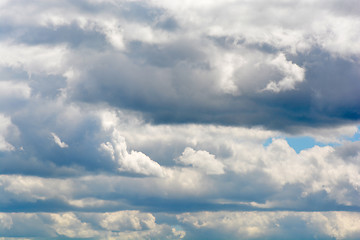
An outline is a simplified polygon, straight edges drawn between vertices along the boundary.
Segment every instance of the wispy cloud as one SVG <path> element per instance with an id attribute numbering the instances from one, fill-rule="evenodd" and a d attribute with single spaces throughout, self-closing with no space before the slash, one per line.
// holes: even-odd
<path id="1" fill-rule="evenodd" d="M 61 141 L 61 140 L 55 133 L 51 132 L 51 134 L 55 143 L 61 148 L 67 148 L 69 147 L 67 143 L 66 145 L 66 143 Z"/>

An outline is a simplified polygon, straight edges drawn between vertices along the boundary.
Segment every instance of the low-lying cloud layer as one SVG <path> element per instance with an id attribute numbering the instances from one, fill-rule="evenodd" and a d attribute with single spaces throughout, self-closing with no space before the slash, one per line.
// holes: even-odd
<path id="1" fill-rule="evenodd" d="M 39 237 L 46 238 L 60 236 L 64 238 L 70 238 L 130 239 L 231 239 L 272 239 L 284 239 L 288 238 L 295 239 L 311 239 L 315 237 L 319 239 L 355 239 L 360 233 L 360 229 L 356 222 L 360 221 L 359 213 L 339 212 L 225 212 L 201 212 L 194 214 L 157 214 L 157 219 L 152 213 L 141 213 L 137 211 L 118 211 L 110 213 L 74 213 L 70 212 L 60 213 L 1 213 L 0 218 L 1 228 L 5 237 L 16 231 L 29 235 L 35 234 Z M 174 225 L 164 224 L 162 219 L 169 219 Z M 25 229 L 19 229 L 19 225 L 27 225 Z M 302 235 L 294 235 L 294 233 Z"/>
<path id="2" fill-rule="evenodd" d="M 285 239 L 296 236 L 300 239 L 357 239 L 360 233 L 360 151 L 359 138 L 360 102 L 360 61 L 360 9 L 355 1 L 178 1 L 52 1 L 12 1 L 2 0 L 0 7 L 0 237 L 7 239 L 82 239 Z M 289 139 L 314 142 L 306 148 L 293 145 Z"/>

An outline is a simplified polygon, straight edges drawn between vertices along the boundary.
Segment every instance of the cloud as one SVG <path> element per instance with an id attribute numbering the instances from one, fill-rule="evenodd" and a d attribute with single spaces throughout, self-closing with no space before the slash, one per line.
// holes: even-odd
<path id="1" fill-rule="evenodd" d="M 356 134 L 359 131 L 357 125 L 343 125 L 343 126 L 328 128 L 327 127 L 323 128 L 303 128 L 301 133 L 298 133 L 298 135 L 309 136 L 313 137 L 315 140 L 319 142 L 328 144 L 329 143 L 340 143 L 350 138 Z"/>
<path id="2" fill-rule="evenodd" d="M 99 224 L 105 229 L 113 231 L 137 231 L 145 229 L 150 229 L 155 228 L 156 224 L 155 221 L 155 217 L 151 214 L 147 213 L 140 213 L 137 211 L 125 211 L 123 212 L 105 213 L 103 218 Z"/>
<path id="3" fill-rule="evenodd" d="M 10 229 L 12 226 L 13 225 L 12 218 L 6 214 L 2 213 L 0 214 L 0 218 L 1 228 L 4 229 Z"/>
<path id="4" fill-rule="evenodd" d="M 150 210 L 191 207 L 198 202 L 202 203 L 204 209 L 242 208 L 306 210 L 315 209 L 333 210 L 337 208 L 344 209 L 356 209 L 357 204 L 359 180 L 357 176 L 357 150 L 355 145 L 343 141 L 340 146 L 315 146 L 297 153 L 278 132 L 254 128 L 229 127 L 209 125 L 154 125 L 146 123 L 135 114 L 102 109 L 91 116 L 99 116 L 97 128 L 91 130 L 86 123 L 81 121 L 70 132 L 62 131 L 68 139 L 73 139 L 69 144 L 96 150 L 88 155 L 80 151 L 74 151 L 69 147 L 70 152 L 56 151 L 56 147 L 48 143 L 48 131 L 44 136 L 42 148 L 48 144 L 49 154 L 42 158 L 23 160 L 24 168 L 17 167 L 15 173 L 20 174 L 36 173 L 40 176 L 32 186 L 33 179 L 5 180 L 3 187 L 7 189 L 3 199 L 10 199 L 15 193 L 20 204 L 36 203 L 41 207 L 48 201 L 60 201 L 63 208 L 95 209 L 108 208 L 119 206 L 126 208 L 122 199 L 134 206 L 142 206 Z M 79 198 L 72 194 L 73 188 L 69 186 L 70 182 L 45 181 L 44 176 L 52 178 L 59 176 L 86 177 L 74 180 L 71 184 L 82 187 L 84 191 Z M 51 189 L 53 185 L 64 186 L 63 192 L 57 198 Z M 27 144 L 22 151 L 13 152 L 15 156 L 27 156 L 29 147 L 37 147 Z M 71 118 L 79 114 L 76 109 L 69 110 L 61 118 Z M 334 130 L 330 136 L 335 139 L 344 137 L 342 131 Z M 97 174 L 124 175 L 118 178 L 112 177 L 104 179 Z M 13 171 L 11 167 L 2 160 L 4 173 Z M 116 188 L 119 195 L 109 198 L 100 196 L 109 194 Z M 14 156 L 8 156 L 14 166 L 19 164 L 20 159 L 14 162 Z M 158 204 L 149 204 L 146 199 L 157 199 Z M 8 208 L 17 208 L 17 203 L 10 201 Z M 78 133 L 76 142 L 70 133 Z M 272 142 L 264 146 L 266 140 L 272 137 Z M 159 204 L 166 200 L 174 204 Z M 84 138 L 85 133 L 96 137 Z M 156 177 L 141 179 L 142 175 Z M 63 156 L 68 156 L 68 162 L 64 162 Z M 308 203 L 316 198 L 318 203 Z M 87 132 L 79 131 L 85 126 Z M 23 187 L 20 182 L 28 182 Z M 136 199 L 140 194 L 143 200 Z M 52 159 L 52 163 L 48 163 L 48 158 Z M 354 131 L 349 127 L 349 133 Z M 96 163 L 101 158 L 101 164 Z M 234 187 L 239 190 L 234 192 Z"/>
<path id="5" fill-rule="evenodd" d="M 53 137 L 55 143 L 61 148 L 67 148 L 69 147 L 66 143 L 61 141 L 61 140 L 55 133 L 51 132 L 51 134 Z"/>
<path id="6" fill-rule="evenodd" d="M 273 82 L 269 83 L 264 90 L 268 90 L 276 92 L 287 90 L 291 90 L 295 88 L 295 84 L 298 82 L 302 82 L 304 79 L 305 74 L 304 69 L 290 62 L 288 62 L 283 54 L 280 54 L 277 58 L 273 59 L 271 63 L 282 71 L 285 76 L 284 78 L 277 83 Z"/>
<path id="7" fill-rule="evenodd" d="M 196 168 L 202 169 L 203 170 L 208 174 L 224 174 L 224 166 L 220 161 L 216 159 L 214 155 L 208 153 L 208 152 L 200 150 L 199 151 L 195 151 L 194 149 L 187 147 L 182 154 L 177 160 L 178 162 L 183 164 L 186 165 L 191 165 Z"/>
<path id="8" fill-rule="evenodd" d="M 359 57 L 360 49 L 358 8 L 354 1 L 233 1 L 102 1 L 20 1 L 0 1 L 0 201 L 0 236 L 6 238 L 34 238 L 191 239 L 286 239 L 294 236 L 300 239 L 355 239 L 359 233 L 358 220 L 360 189 L 359 126 L 360 112 Z M 307 149 L 293 149 L 290 139 L 311 139 Z"/>
<path id="9" fill-rule="evenodd" d="M 323 147 L 318 146 L 296 153 L 287 143 L 285 139 L 274 139 L 272 143 L 265 147 L 261 144 L 255 144 L 250 142 L 238 144 L 229 141 L 227 147 L 231 149 L 232 154 L 223 156 L 222 163 L 218 161 L 216 156 L 203 150 L 197 151 L 189 149 L 182 156 L 181 164 L 164 167 L 152 160 L 144 163 L 136 158 L 132 158 L 119 160 L 119 167 L 126 166 L 136 166 L 121 169 L 131 175 L 120 176 L 109 170 L 110 176 L 103 175 L 87 175 L 69 180 L 63 179 L 4 175 L 1 181 L 1 188 L 4 193 L 2 198 L 3 208 L 18 209 L 17 204 L 28 206 L 34 204 L 41 208 L 46 206 L 46 202 L 53 201 L 59 201 L 59 207 L 66 209 L 112 209 L 117 206 L 125 209 L 129 206 L 147 208 L 150 212 L 159 209 L 165 210 L 191 208 L 201 203 L 203 209 L 268 209 L 299 210 L 306 211 L 315 209 L 328 210 L 341 209 L 346 210 L 358 208 L 359 186 L 360 181 L 358 175 L 358 151 L 351 145 L 335 148 L 329 146 Z M 193 168 L 181 166 L 189 160 L 194 160 L 188 163 L 193 164 Z M 141 178 L 141 175 L 150 176 L 158 176 L 153 178 Z M 221 165 L 217 170 L 216 165 Z M 115 153 L 120 156 L 120 152 Z"/>
<path id="10" fill-rule="evenodd" d="M 289 131 L 306 126 L 322 126 L 337 125 L 359 120 L 356 78 L 358 80 L 358 48 L 354 41 L 359 23 L 355 15 L 348 15 L 336 10 L 337 1 L 325 4 L 321 2 L 284 3 L 266 2 L 249 3 L 230 1 L 227 5 L 213 2 L 194 4 L 167 3 L 163 1 L 151 1 L 147 3 L 131 2 L 84 2 L 80 4 L 66 2 L 62 5 L 42 2 L 37 4 L 25 3 L 5 3 L 7 11 L 2 15 L 3 22 L 8 22 L 7 35 L 3 39 L 4 47 L 0 50 L 5 57 L 0 65 L 24 70 L 29 74 L 51 74 L 65 77 L 67 82 L 60 89 L 72 100 L 94 103 L 105 102 L 115 107 L 130 109 L 143 113 L 149 120 L 158 123 L 209 123 L 227 125 L 256 126 Z M 19 10 L 37 18 L 15 17 L 11 13 Z M 171 19 L 175 28 L 159 27 L 161 22 Z M 38 39 L 29 29 L 43 33 L 44 38 Z M 277 117 L 276 121 L 271 118 L 275 110 Z M 216 22 L 212 16 L 216 12 Z M 277 11 L 282 14 L 272 14 Z"/>
<path id="11" fill-rule="evenodd" d="M 199 212 L 201 213 L 191 214 L 186 213 L 177 216 L 180 222 L 182 222 L 195 230 L 191 232 L 191 237 L 196 238 L 220 239 L 231 238 L 262 239 L 265 237 L 271 239 L 277 239 L 281 237 L 296 239 L 316 239 L 318 236 L 325 239 L 330 238 L 341 239 L 345 238 L 350 239 L 355 239 L 360 230 L 354 223 L 359 221 L 359 213 L 337 212 L 245 212 L 219 212 L 215 213 L 207 212 Z M 347 225 L 347 221 L 353 222 Z M 292 230 L 288 229 L 291 224 Z M 297 233 L 295 237 L 294 232 Z"/>
<path id="12" fill-rule="evenodd" d="M 16 128 L 12 123 L 10 118 L 0 113 L 0 151 L 10 151 L 15 150 L 14 146 L 7 142 L 6 139 L 7 136 L 10 135 L 10 129 L 16 136 L 16 133 L 18 133 Z"/>
<path id="13" fill-rule="evenodd" d="M 164 175 L 162 167 L 156 162 L 152 160 L 144 154 L 140 152 L 135 151 L 127 152 L 127 146 L 125 140 L 115 128 L 112 134 L 112 138 L 111 142 L 101 143 L 101 149 L 108 152 L 113 160 L 119 164 L 119 171 L 131 172 L 134 173 L 160 177 Z"/>
<path id="14" fill-rule="evenodd" d="M 74 213 L 70 212 L 58 213 L 5 213 L 0 215 L 1 221 L 5 224 L 7 220 L 11 225 L 1 225 L 0 229 L 5 231 L 1 231 L 2 236 L 11 237 L 6 239 L 20 239 L 17 237 L 20 232 L 25 235 L 38 238 L 79 238 L 85 238 L 102 239 L 106 238 L 117 239 L 182 239 L 185 235 L 184 231 L 178 230 L 166 224 L 159 224 L 155 223 L 155 217 L 149 213 L 144 213 L 137 211 L 118 211 L 111 213 L 93 213 L 89 212 L 83 213 Z M 21 223 L 22 228 L 18 228 Z M 140 228 L 136 225 L 139 224 Z"/>
<path id="15" fill-rule="evenodd" d="M 34 237 L 51 238 L 65 237 L 70 238 L 88 238 L 101 239 L 108 237 L 115 239 L 195 239 L 201 238 L 212 239 L 233 239 L 237 238 L 256 239 L 261 239 L 265 237 L 271 239 L 287 238 L 300 239 L 314 239 L 318 238 L 329 239 L 356 239 L 360 230 L 358 225 L 359 219 L 359 213 L 343 212 L 230 212 L 225 211 L 213 212 L 205 212 L 159 215 L 156 219 L 166 218 L 171 219 L 174 225 L 169 225 L 155 222 L 155 216 L 149 213 L 134 211 L 119 211 L 111 213 L 73 213 L 69 212 L 61 213 L 3 213 L 1 219 L 8 219 L 14 223 L 10 228 L 4 229 L 3 233 L 8 237 L 14 237 L 19 224 L 23 225 L 22 234 L 32 233 Z M 111 221 L 112 226 L 105 224 L 105 221 Z M 121 223 L 126 223 L 119 227 L 115 227 Z M 31 231 L 36 228 L 37 234 Z M 144 227 L 136 227 L 138 223 Z"/>
<path id="16" fill-rule="evenodd" d="M 30 87 L 25 83 L 14 83 L 10 81 L 0 81 L 0 95 L 3 100 L 11 98 L 19 98 L 26 99 L 30 97 L 31 91 Z"/>
<path id="17" fill-rule="evenodd" d="M 51 226 L 59 236 L 63 236 L 71 238 L 86 238 L 93 237 L 97 235 L 97 232 L 91 229 L 89 225 L 86 223 L 81 222 L 76 216 L 74 213 L 64 213 L 62 214 L 51 214 L 50 216 L 52 220 L 55 223 Z"/>
<path id="18" fill-rule="evenodd" d="M 34 46 L 22 44 L 16 44 L 4 42 L 0 48 L 0 52 L 4 57 L 0 62 L 0 66 L 15 68 L 19 68 L 25 70 L 30 76 L 35 73 L 58 74 L 62 74 L 64 70 L 64 58 L 67 51 L 65 46 L 56 46 L 52 47 L 44 46 Z"/>

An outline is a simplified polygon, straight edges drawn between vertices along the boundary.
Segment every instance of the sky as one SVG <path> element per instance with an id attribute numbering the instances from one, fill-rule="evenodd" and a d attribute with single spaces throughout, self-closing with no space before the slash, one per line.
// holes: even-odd
<path id="1" fill-rule="evenodd" d="M 161 239 L 360 239 L 360 6 L 357 0 L 222 0 L 142 0 L 49 0 L 0 0 L 0 239 Z"/>

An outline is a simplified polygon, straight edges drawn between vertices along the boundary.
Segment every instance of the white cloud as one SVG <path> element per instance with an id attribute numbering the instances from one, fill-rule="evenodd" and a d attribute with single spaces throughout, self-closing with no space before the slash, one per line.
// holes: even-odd
<path id="1" fill-rule="evenodd" d="M 102 24 L 104 25 L 102 30 L 106 36 L 108 40 L 115 48 L 119 50 L 123 50 L 125 49 L 124 36 L 123 30 L 120 26 L 120 23 L 119 23 L 115 20 L 111 21 L 109 21 Z"/>
<path id="2" fill-rule="evenodd" d="M 281 185 L 299 183 L 303 184 L 303 189 L 302 196 L 305 197 L 309 194 L 324 191 L 328 194 L 329 197 L 335 200 L 340 204 L 349 205 L 358 205 L 355 199 L 360 195 L 360 178 L 358 174 L 359 167 L 340 158 L 334 153 L 335 149 L 329 146 L 323 147 L 316 146 L 302 151 L 298 154 L 287 144 L 285 140 L 278 139 L 273 141 L 267 148 L 263 155 L 264 171 L 268 173 L 272 178 Z M 352 194 L 348 195 L 351 190 Z M 344 188 L 346 185 L 346 191 Z"/>
<path id="3" fill-rule="evenodd" d="M 314 147 L 297 153 L 288 144 L 285 139 L 277 139 L 280 133 L 256 128 L 252 129 L 237 127 L 223 127 L 211 125 L 153 125 L 145 123 L 135 115 L 126 114 L 123 119 L 121 113 L 103 114 L 95 111 L 94 115 L 103 117 L 103 128 L 96 135 L 100 140 L 85 146 L 97 146 L 103 141 L 110 140 L 101 144 L 101 149 L 108 154 L 120 171 L 148 176 L 156 176 L 161 178 L 150 178 L 124 177 L 103 179 L 99 176 L 90 176 L 86 179 L 74 179 L 74 183 L 55 179 L 31 178 L 19 176 L 11 180 L 4 180 L 3 188 L 6 192 L 3 199 L 14 197 L 26 202 L 34 202 L 63 196 L 68 204 L 80 208 L 99 208 L 107 205 L 115 207 L 117 200 L 111 200 L 98 198 L 112 188 L 132 199 L 134 195 L 139 194 L 144 198 L 149 197 L 167 198 L 175 200 L 184 197 L 201 199 L 221 203 L 230 201 L 249 203 L 254 201 L 255 207 L 270 208 L 286 206 L 290 208 L 308 208 L 302 202 L 314 194 L 324 193 L 328 199 L 339 205 L 358 206 L 356 200 L 359 195 L 360 178 L 357 173 L 359 169 L 355 153 L 350 161 L 338 154 L 337 147 Z M 247 193 L 242 191 L 260 192 L 269 191 L 271 195 L 256 197 L 247 202 L 241 200 Z M 299 186 L 294 195 L 290 194 L 285 198 L 279 194 L 288 186 Z M 231 192 L 229 179 L 240 187 L 236 197 L 230 198 Z M 84 190 L 80 198 L 72 195 L 75 190 L 70 183 Z M 63 112 L 64 117 L 71 119 L 74 113 L 79 114 L 74 108 L 70 113 Z M 98 182 L 103 182 L 97 190 L 89 190 L 90 186 Z M 266 147 L 262 144 L 270 137 L 274 137 L 273 142 Z M 267 185 L 261 187 L 257 181 L 266 181 Z M 137 151 L 128 151 L 128 146 Z M 266 205 L 256 205 L 266 201 Z M 57 193 L 52 189 L 56 186 Z M 94 194 L 100 190 L 100 195 Z M 165 163 L 160 164 L 154 160 Z"/>
<path id="4" fill-rule="evenodd" d="M 65 199 L 71 200 L 70 197 L 73 191 L 73 187 L 71 185 L 71 181 L 56 179 L 49 179 L 38 177 L 31 176 L 11 175 L 2 175 L 0 178 L 0 188 L 5 192 L 0 197 L 0 202 L 7 202 L 11 199 L 15 198 L 19 201 L 24 202 L 28 202 L 32 203 L 39 200 L 43 200 L 52 199 L 58 197 Z"/>
<path id="5" fill-rule="evenodd" d="M 336 13 L 338 7 L 332 7 L 336 5 L 344 5 L 335 1 L 329 4 L 320 0 L 316 1 L 303 1 L 299 2 L 279 1 L 258 1 L 254 2 L 246 1 L 228 1 L 224 2 L 208 1 L 205 2 L 197 1 L 197 3 L 180 1 L 169 1 L 154 0 L 153 3 L 166 9 L 173 14 L 183 27 L 187 29 L 188 34 L 208 35 L 213 36 L 232 36 L 236 38 L 244 38 L 248 43 L 267 44 L 283 49 L 290 53 L 306 52 L 313 46 L 319 45 L 335 54 L 340 54 L 345 56 L 359 53 L 359 44 L 353 39 L 357 39 L 359 34 L 356 30 L 359 26 L 360 22 L 358 17 L 353 15 L 345 14 L 340 15 Z"/>
<path id="6" fill-rule="evenodd" d="M 30 97 L 31 93 L 31 89 L 28 85 L 28 84 L 23 82 L 19 83 L 15 83 L 11 81 L 0 81 L 0 100 L 1 98 L 3 102 L 4 101 L 9 98 L 14 98 L 27 99 Z"/>
<path id="7" fill-rule="evenodd" d="M 220 174 L 224 174 L 224 165 L 211 154 L 206 151 L 201 151 L 203 150 L 196 151 L 193 149 L 189 147 L 187 147 L 182 154 L 177 160 L 180 164 L 181 163 L 185 165 L 190 165 L 201 170 L 204 170 L 206 174 L 213 174 L 217 175 Z"/>
<path id="8" fill-rule="evenodd" d="M 331 238 L 338 239 L 356 239 L 360 231 L 359 223 L 360 219 L 359 212 L 293 212 L 289 211 L 243 212 L 236 211 L 202 212 L 175 214 L 167 213 L 165 218 L 170 218 L 174 226 L 156 223 L 155 218 L 151 213 L 135 211 L 119 211 L 117 212 L 95 213 L 86 212 L 78 213 L 67 212 L 61 213 L 0 213 L 0 222 L 7 223 L 16 228 L 19 224 L 23 224 L 22 233 L 31 233 L 32 228 L 37 230 L 46 238 L 52 238 L 64 236 L 71 238 L 120 239 L 180 239 L 188 235 L 193 238 L 200 239 L 218 236 L 229 239 L 261 239 L 265 237 L 272 238 L 293 238 L 294 231 L 298 232 L 297 239 Z M 4 233 L 8 236 L 16 236 L 11 228 L 3 228 Z"/>
<path id="9" fill-rule="evenodd" d="M 101 149 L 108 152 L 113 160 L 119 164 L 119 170 L 122 171 L 154 176 L 162 177 L 164 174 L 162 167 L 156 162 L 152 160 L 144 154 L 133 150 L 129 153 L 127 150 L 127 146 L 124 137 L 121 136 L 118 130 L 114 129 L 112 133 L 111 142 L 101 143 Z"/>
<path id="10" fill-rule="evenodd" d="M 103 109 L 97 114 L 101 120 L 102 126 L 106 132 L 115 127 L 125 138 L 128 145 L 135 149 L 145 149 L 149 150 L 153 149 L 160 150 L 159 148 L 167 148 L 184 146 L 181 150 L 187 147 L 204 149 L 209 152 L 209 148 L 216 148 L 218 153 L 221 147 L 236 145 L 240 143 L 252 143 L 260 145 L 269 138 L 279 136 L 280 132 L 258 128 L 251 128 L 228 126 L 197 124 L 174 124 L 170 125 L 166 124 L 152 124 L 146 123 L 144 119 L 139 114 L 132 112 L 117 111 L 109 109 Z"/>
<path id="11" fill-rule="evenodd" d="M 216 60 L 220 61 L 214 65 L 219 69 L 220 78 L 219 85 L 220 89 L 224 91 L 226 93 L 237 95 L 239 90 L 237 86 L 235 84 L 235 71 L 241 67 L 245 62 L 244 58 L 242 57 L 238 54 L 225 53 L 225 55 L 222 51 L 219 55 L 222 55 L 215 58 L 215 62 Z"/>
<path id="12" fill-rule="evenodd" d="M 320 231 L 333 238 L 338 239 L 356 239 L 360 233 L 360 229 L 359 225 L 360 221 L 360 214 L 357 212 L 328 212 L 324 213 L 319 213 L 303 214 L 302 218 L 306 220 L 309 226 Z"/>
<path id="13" fill-rule="evenodd" d="M 303 82 L 305 75 L 305 70 L 297 65 L 291 62 L 286 60 L 286 58 L 284 54 L 279 54 L 276 58 L 271 61 L 271 64 L 275 66 L 284 76 L 284 78 L 278 82 L 277 83 L 273 81 L 268 84 L 264 90 L 268 90 L 276 92 L 291 90 L 295 89 L 295 85 L 299 82 Z"/>
<path id="14" fill-rule="evenodd" d="M 38 213 L 0 213 L 0 228 L 2 236 L 8 236 L 10 237 L 0 238 L 5 240 L 12 239 L 27 239 L 18 237 L 19 235 L 17 231 L 21 231 L 21 234 L 26 235 L 40 237 L 50 239 L 65 237 L 70 238 L 117 239 L 121 240 L 128 239 L 182 239 L 186 233 L 181 230 L 177 230 L 172 226 L 165 224 L 156 224 L 154 216 L 150 213 L 135 211 L 119 211 L 117 212 L 108 212 L 102 213 L 86 212 L 76 213 L 72 212 L 54 213 L 36 212 Z"/>
<path id="15" fill-rule="evenodd" d="M 69 147 L 67 143 L 66 145 L 66 143 L 61 141 L 61 140 L 55 133 L 51 132 L 51 134 L 53 137 L 54 142 L 61 148 L 67 148 Z"/>
<path id="16" fill-rule="evenodd" d="M 11 229 L 11 228 L 13 224 L 12 217 L 5 213 L 0 213 L 0 230 Z"/>
<path id="17" fill-rule="evenodd" d="M 280 212 L 276 214 L 272 212 L 267 213 L 261 212 L 220 212 L 216 213 L 212 212 L 202 212 L 198 213 L 186 213 L 177 215 L 179 221 L 191 225 L 197 229 L 207 229 L 208 231 L 213 230 L 211 231 L 217 232 L 217 228 L 221 234 L 228 236 L 226 237 L 253 239 L 271 235 L 276 227 L 276 223 L 279 219 L 283 218 L 284 214 Z"/>
<path id="18" fill-rule="evenodd" d="M 300 194 L 304 200 L 308 195 L 324 191 L 328 194 L 330 198 L 336 200 L 339 204 L 356 205 L 356 197 L 360 194 L 358 190 L 360 181 L 356 173 L 358 167 L 352 163 L 357 161 L 348 162 L 338 157 L 335 148 L 329 146 L 321 147 L 316 146 L 298 153 L 283 139 L 278 139 L 279 133 L 260 129 L 250 129 L 235 127 L 222 127 L 207 125 L 153 125 L 145 124 L 141 121 L 127 119 L 125 124 L 116 116 L 122 116 L 113 112 L 106 123 L 117 127 L 122 133 L 132 147 L 148 153 L 152 156 L 160 157 L 164 154 L 173 154 L 176 149 L 185 149 L 185 151 L 177 153 L 179 157 L 175 159 L 175 163 L 194 167 L 189 171 L 185 171 L 186 168 L 180 169 L 166 168 L 166 176 L 162 181 L 183 190 L 184 194 L 191 194 L 196 191 L 200 194 L 207 194 L 212 191 L 216 192 L 222 188 L 224 182 L 218 182 L 219 189 L 213 189 L 206 184 L 201 187 L 198 183 L 208 181 L 209 185 L 212 181 L 198 173 L 217 174 L 234 173 L 240 175 L 255 176 L 261 172 L 269 177 L 267 181 L 271 183 L 274 191 L 278 191 L 288 184 L 301 184 Z M 329 130 L 319 128 L 311 132 L 317 136 L 339 139 L 344 134 L 352 134 L 357 131 L 356 127 L 351 126 L 342 128 Z M 270 207 L 282 206 L 281 198 L 260 207 Z M 274 138 L 271 144 L 266 147 L 262 146 L 265 140 L 272 136 Z M 345 191 L 340 191 L 344 183 L 348 184 Z M 246 187 L 257 188 L 252 182 Z M 111 143 L 108 152 L 114 151 Z M 296 201 L 296 197 L 285 201 Z M 197 152 L 193 149 L 202 149 Z M 162 188 L 168 185 L 161 185 Z M 318 181 L 313 181 L 314 177 Z M 290 204 L 299 204 L 294 202 Z"/>
<path id="19" fill-rule="evenodd" d="M 117 205 L 117 202 L 115 201 L 106 200 L 98 199 L 91 197 L 87 198 L 77 199 L 73 199 L 75 200 L 69 199 L 68 202 L 69 204 L 76 207 L 83 208 L 91 208 L 102 207 L 107 206 L 108 207 Z"/>
<path id="20" fill-rule="evenodd" d="M 53 223 L 51 227 L 55 230 L 57 234 L 72 238 L 85 238 L 94 237 L 98 235 L 97 231 L 91 229 L 91 226 L 87 223 L 81 222 L 77 217 L 75 214 L 70 212 L 71 213 L 51 214 L 50 213 L 51 220 L 52 218 Z"/>
<path id="21" fill-rule="evenodd" d="M 356 125 L 342 125 L 344 126 L 335 127 L 327 128 L 329 127 L 321 128 L 305 128 L 307 127 L 302 128 L 301 133 L 304 136 L 309 136 L 313 137 L 316 141 L 324 143 L 340 143 L 347 139 L 348 138 L 350 138 L 355 135 L 358 131 L 358 126 Z"/>
<path id="22" fill-rule="evenodd" d="M 0 151 L 11 151 L 15 150 L 14 146 L 7 142 L 6 140 L 6 136 L 10 134 L 10 130 L 11 132 L 12 130 L 13 134 L 16 134 L 18 130 L 17 129 L 12 123 L 10 118 L 0 113 Z"/>
<path id="23" fill-rule="evenodd" d="M 358 55 L 360 52 L 360 44 L 354 40 L 360 37 L 359 31 L 353 31 L 360 26 L 360 18 L 349 15 L 335 15 L 327 13 L 322 15 L 322 19 L 312 24 L 313 35 L 316 37 L 317 43 L 335 55 L 339 55 L 345 57 L 353 55 Z M 349 44 L 352 42 L 354 44 Z"/>
<path id="24" fill-rule="evenodd" d="M 27 72 L 30 77 L 33 74 L 39 73 L 52 74 L 63 74 L 66 68 L 65 63 L 65 58 L 67 51 L 65 46 L 51 46 L 53 47 L 45 46 L 30 46 L 23 44 L 6 43 L 3 42 L 0 47 L 0 55 L 4 56 L 0 59 L 0 66 L 7 67 L 18 68 L 22 69 Z"/>
<path id="25" fill-rule="evenodd" d="M 65 211 L 61 213 L 0 213 L 0 230 L 10 236 L 18 236 L 22 230 L 32 236 L 36 224 L 47 237 L 118 239 L 177 239 L 207 232 L 227 235 L 229 239 L 291 236 L 287 228 L 298 224 L 305 229 L 305 237 L 355 239 L 359 234 L 359 213 L 329 212 L 198 212 L 199 208 L 219 209 L 230 208 L 313 210 L 359 208 L 360 188 L 358 143 L 351 145 L 345 140 L 358 132 L 357 124 L 322 127 L 321 123 L 340 124 L 358 118 L 356 87 L 360 22 L 357 14 L 344 14 L 332 5 L 349 5 L 340 1 L 228 1 L 85 1 L 78 3 L 70 1 L 0 1 L 0 21 L 6 26 L 0 34 L 0 73 L 0 108 L 0 206 L 8 211 L 27 211 L 49 209 Z M 296 136 L 309 136 L 323 143 L 336 143 L 341 146 L 314 147 L 297 153 L 285 140 L 277 138 L 293 134 L 259 128 L 238 127 L 260 125 L 273 129 L 284 129 L 288 124 L 296 127 Z M 168 17 L 176 27 L 167 29 L 159 24 Z M 64 151 L 53 151 L 53 141 L 61 148 L 72 147 Z M 197 212 L 174 215 L 165 211 L 193 211 Z M 336 64 L 335 77 L 327 63 Z M 115 209 L 134 209 L 130 211 L 110 212 Z M 268 138 L 273 138 L 272 143 L 262 146 Z M 297 90 L 293 99 L 288 90 Z M 318 64 L 323 71 L 317 76 Z M 114 167 L 123 174 L 114 174 Z M 324 99 L 317 98 L 318 91 Z M 52 138 L 49 144 L 49 128 Z"/>
<path id="26" fill-rule="evenodd" d="M 292 231 L 298 228 L 301 232 L 299 237 L 309 239 L 324 238 L 347 239 L 356 239 L 360 231 L 359 221 L 360 213 L 338 212 L 289 212 L 286 211 L 282 212 L 212 212 L 186 213 L 178 215 L 178 220 L 193 227 L 195 232 L 198 230 L 205 230 L 208 232 L 216 233 L 228 238 L 263 239 L 264 237 L 277 238 L 280 236 L 287 238 L 295 237 Z M 290 220 L 292 224 L 292 230 L 287 227 Z"/>
<path id="27" fill-rule="evenodd" d="M 104 228 L 108 230 L 115 231 L 137 231 L 142 230 L 153 229 L 156 227 L 155 218 L 152 214 L 148 213 L 141 213 L 138 211 L 120 211 L 122 212 L 104 213 L 103 218 L 100 222 L 100 225 Z"/>

